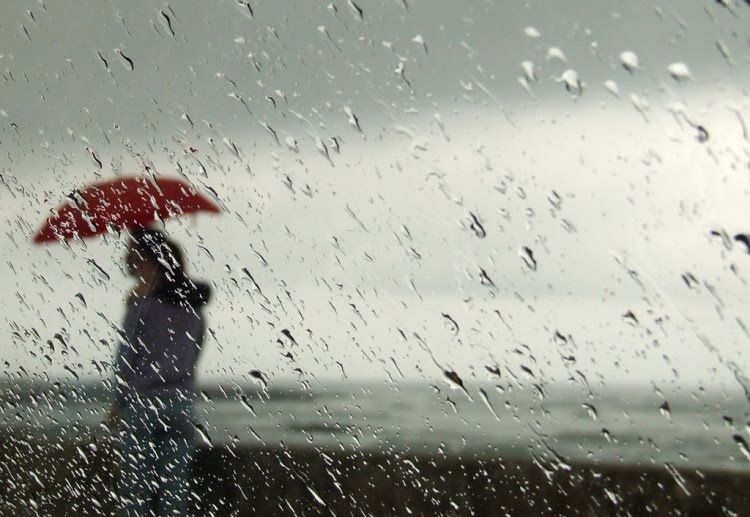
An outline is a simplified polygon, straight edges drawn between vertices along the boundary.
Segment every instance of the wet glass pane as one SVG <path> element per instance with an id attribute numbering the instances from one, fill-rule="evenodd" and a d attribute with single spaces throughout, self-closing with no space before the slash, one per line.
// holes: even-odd
<path id="1" fill-rule="evenodd" d="M 268 515 L 744 514 L 750 504 L 745 488 L 750 470 L 750 388 L 748 300 L 750 229 L 746 214 L 750 176 L 749 5 L 743 1 L 452 2 L 445 0 L 67 2 L 9 0 L 0 4 L 0 156 L 3 363 L 0 390 L 0 515 L 125 514 Z"/>

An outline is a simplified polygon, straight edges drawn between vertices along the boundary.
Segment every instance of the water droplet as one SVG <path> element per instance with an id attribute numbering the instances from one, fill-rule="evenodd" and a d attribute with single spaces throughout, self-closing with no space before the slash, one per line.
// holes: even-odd
<path id="1" fill-rule="evenodd" d="M 537 270 L 537 262 L 533 255 L 533 251 L 529 248 L 524 246 L 519 253 L 524 263 L 530 270 L 535 271 Z"/>
<path id="2" fill-rule="evenodd" d="M 333 163 L 330 157 L 330 155 L 327 147 L 325 143 L 319 137 L 315 137 L 316 147 L 321 154 L 332 164 Z"/>
<path id="3" fill-rule="evenodd" d="M 290 150 L 297 151 L 298 151 L 298 145 L 296 140 L 291 136 L 286 136 L 285 138 L 285 142 L 287 146 Z"/>
<path id="4" fill-rule="evenodd" d="M 521 67 L 524 72 L 526 80 L 531 82 L 536 81 L 536 76 L 534 63 L 530 61 L 521 61 Z"/>
<path id="5" fill-rule="evenodd" d="M 750 461 L 750 450 L 746 441 L 742 436 L 738 434 L 734 434 L 733 439 L 738 445 L 743 455 Z"/>
<path id="6" fill-rule="evenodd" d="M 412 38 L 412 41 L 422 46 L 426 55 L 428 52 L 427 46 L 423 37 L 421 34 L 419 34 Z"/>
<path id="7" fill-rule="evenodd" d="M 97 272 L 102 276 L 104 280 L 109 281 L 110 279 L 110 275 L 93 259 L 87 259 L 87 263 L 94 267 Z"/>
<path id="8" fill-rule="evenodd" d="M 670 474 L 673 478 L 677 484 L 685 494 L 685 495 L 690 496 L 691 494 L 687 487 L 686 481 L 676 468 L 670 463 L 666 463 L 665 468 Z"/>
<path id="9" fill-rule="evenodd" d="M 634 52 L 630 51 L 624 51 L 619 56 L 623 67 L 629 72 L 633 72 L 640 69 L 639 58 Z"/>
<path id="10" fill-rule="evenodd" d="M 88 307 L 87 306 L 87 304 L 83 295 L 84 294 L 78 293 L 74 296 L 80 301 L 84 308 Z"/>
<path id="11" fill-rule="evenodd" d="M 722 56 L 725 60 L 730 66 L 734 66 L 734 61 L 731 55 L 730 51 L 726 45 L 726 44 L 719 40 L 716 45 Z"/>
<path id="12" fill-rule="evenodd" d="M 567 58 L 561 49 L 557 47 L 551 47 L 547 50 L 546 59 L 549 60 L 556 59 L 563 62 L 567 62 Z"/>
<path id="13" fill-rule="evenodd" d="M 317 503 L 323 506 L 327 506 L 323 500 L 313 488 L 306 484 L 305 485 L 306 487 Z"/>
<path id="14" fill-rule="evenodd" d="M 622 315 L 623 320 L 625 321 L 632 326 L 638 326 L 638 320 L 637 318 L 632 311 L 628 310 L 625 314 Z"/>
<path id="15" fill-rule="evenodd" d="M 598 420 L 598 413 L 595 407 L 592 405 L 588 403 L 583 403 L 582 406 L 593 420 Z"/>
<path id="16" fill-rule="evenodd" d="M 495 365 L 496 366 L 485 366 L 485 369 L 490 373 L 498 377 L 499 378 L 501 378 L 501 373 L 499 367 Z"/>
<path id="17" fill-rule="evenodd" d="M 175 31 L 173 30 L 172 21 L 170 17 L 162 10 L 160 8 L 159 13 L 162 17 L 164 25 L 166 26 L 172 36 L 175 37 Z"/>
<path id="18" fill-rule="evenodd" d="M 456 387 L 462 390 L 470 400 L 473 400 L 465 386 L 464 382 L 461 378 L 455 371 L 451 370 L 443 370 L 444 376 L 450 383 L 454 387 Z"/>
<path id="19" fill-rule="evenodd" d="M 730 12 L 735 13 L 735 4 L 734 0 L 717 0 L 717 3 L 723 7 L 729 10 Z"/>
<path id="20" fill-rule="evenodd" d="M 264 390 L 268 391 L 268 383 L 265 375 L 261 371 L 257 370 L 252 370 L 248 373 L 252 378 L 260 382 Z M 292 337 L 291 339 L 291 334 L 288 335 L 293 344 L 297 344 Z M 285 328 L 282 332 L 283 333 L 285 329 L 288 332 Z"/>
<path id="21" fill-rule="evenodd" d="M 363 9 L 356 4 L 353 0 L 348 0 L 348 4 L 358 19 L 362 20 L 364 16 Z"/>
<path id="22" fill-rule="evenodd" d="M 241 399 L 241 403 L 243 407 L 249 411 L 253 416 L 257 416 L 257 414 L 245 395 L 242 395 Z"/>
<path id="23" fill-rule="evenodd" d="M 495 411 L 490 400 L 489 399 L 488 395 L 484 389 L 479 387 L 479 391 L 481 398 L 489 410 L 495 418 L 499 421 L 501 420 Z"/>
<path id="24" fill-rule="evenodd" d="M 524 29 L 524 31 L 525 35 L 531 38 L 539 38 L 541 35 L 539 31 L 535 28 L 530 26 Z"/>
<path id="25" fill-rule="evenodd" d="M 687 272 L 680 276 L 688 288 L 692 289 L 698 285 L 698 282 L 696 278 L 692 273 L 688 272 Z"/>
<path id="26" fill-rule="evenodd" d="M 695 127 L 697 131 L 696 139 L 701 143 L 706 143 L 709 139 L 709 133 L 704 126 L 700 125 L 698 125 Z"/>
<path id="27" fill-rule="evenodd" d="M 121 49 L 117 48 L 116 47 L 115 51 L 123 60 L 125 62 L 124 65 L 128 70 L 133 71 L 134 69 L 134 61 L 129 57 L 123 53 Z"/>
<path id="28" fill-rule="evenodd" d="M 684 82 L 692 79 L 692 76 L 688 67 L 686 64 L 679 62 L 670 64 L 667 68 L 667 70 L 672 77 L 674 79 L 679 82 Z"/>
<path id="29" fill-rule="evenodd" d="M 567 91 L 575 96 L 579 96 L 582 94 L 584 85 L 579 79 L 578 73 L 572 69 L 567 69 L 561 76 L 557 81 L 563 83 Z"/>
<path id="30" fill-rule="evenodd" d="M 442 317 L 447 321 L 450 327 L 454 334 L 456 336 L 459 332 L 459 326 L 457 323 L 450 315 L 446 313 L 441 313 Z"/>
<path id="31" fill-rule="evenodd" d="M 493 288 L 496 288 L 496 286 L 492 280 L 483 268 L 480 268 L 480 281 L 482 285 L 489 286 Z"/>
<path id="32" fill-rule="evenodd" d="M 409 79 L 407 78 L 405 70 L 405 66 L 404 62 L 399 62 L 397 66 L 394 70 L 394 73 L 398 75 L 405 84 L 411 88 L 411 83 Z"/>
<path id="33" fill-rule="evenodd" d="M 616 82 L 612 80 L 606 80 L 603 84 L 606 89 L 612 94 L 617 97 L 621 96 L 620 95 L 619 88 Z"/>
<path id="34" fill-rule="evenodd" d="M 660 413 L 669 419 L 671 419 L 671 409 L 667 401 L 665 400 L 659 407 Z"/>
<path id="35" fill-rule="evenodd" d="M 634 93 L 631 93 L 629 96 L 631 102 L 637 111 L 642 114 L 645 119 L 646 115 L 646 111 L 649 109 L 649 105 L 648 101 Z"/>
<path id="36" fill-rule="evenodd" d="M 744 251 L 750 255 L 750 234 L 739 233 L 741 234 L 736 234 L 733 238 L 735 242 L 741 243 L 744 247 Z"/>
<path id="37" fill-rule="evenodd" d="M 564 230 L 569 233 L 576 233 L 577 231 L 576 226 L 566 219 L 561 219 L 560 223 Z"/>
<path id="38" fill-rule="evenodd" d="M 531 379 L 535 379 L 536 378 L 531 368 L 525 365 L 521 364 L 519 368 L 527 377 Z"/>
<path id="39" fill-rule="evenodd" d="M 480 239 L 486 237 L 486 232 L 483 226 L 478 219 L 474 213 L 470 212 L 470 227 L 474 232 Z"/>
<path id="40" fill-rule="evenodd" d="M 222 141 L 229 150 L 235 157 L 239 157 L 239 150 L 237 146 L 227 137 L 222 137 Z"/>
<path id="41" fill-rule="evenodd" d="M 358 119 L 349 106 L 346 106 L 342 109 L 349 118 L 349 123 L 360 132 L 362 132 L 359 121 Z"/>
<path id="42" fill-rule="evenodd" d="M 550 203 L 553 207 L 554 209 L 559 210 L 561 209 L 562 199 L 558 193 L 553 190 L 548 194 L 547 198 Z"/>
<path id="43" fill-rule="evenodd" d="M 724 229 L 718 230 L 711 230 L 710 235 L 714 237 L 719 237 L 720 240 L 725 249 L 730 251 L 732 249 L 733 245 L 732 241 L 727 233 Z"/>
<path id="44" fill-rule="evenodd" d="M 97 167 L 98 169 L 102 169 L 103 165 L 101 160 L 98 155 L 98 153 L 94 150 L 88 147 L 85 148 L 93 162 Z"/>
<path id="45" fill-rule="evenodd" d="M 213 447 L 212 441 L 208 433 L 205 429 L 202 424 L 195 424 L 195 428 L 198 435 L 205 445 L 209 447 Z"/>

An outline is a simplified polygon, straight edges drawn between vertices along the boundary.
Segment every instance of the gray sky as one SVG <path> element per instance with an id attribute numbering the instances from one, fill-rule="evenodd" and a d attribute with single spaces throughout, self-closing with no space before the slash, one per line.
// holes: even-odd
<path id="1" fill-rule="evenodd" d="M 747 363 L 747 255 L 738 244 L 728 250 L 710 231 L 747 232 L 748 158 L 748 80 L 747 5 L 726 9 L 714 2 L 530 2 L 524 7 L 508 2 L 391 1 L 361 3 L 362 17 L 347 3 L 251 2 L 254 15 L 236 2 L 155 4 L 148 2 L 3 3 L 0 9 L 0 185 L 6 234 L 0 248 L 8 295 L 2 301 L 6 371 L 68 375 L 65 365 L 83 376 L 97 374 L 92 362 L 110 359 L 115 334 L 106 322 L 119 323 L 128 282 L 118 267 L 123 245 L 115 240 L 35 247 L 29 236 L 66 192 L 94 179 L 151 168 L 161 174 L 180 173 L 201 188 L 212 190 L 226 209 L 223 216 L 169 223 L 167 229 L 186 246 L 194 275 L 215 282 L 215 300 L 210 307 L 212 335 L 200 366 L 204 377 L 241 377 L 255 367 L 278 379 L 309 378 L 432 378 L 442 375 L 435 361 L 469 379 L 485 379 L 484 366 L 496 363 L 522 377 L 521 364 L 546 381 L 563 381 L 581 372 L 594 383 L 658 382 L 733 386 Z M 691 78 L 678 82 L 667 69 L 677 62 L 688 67 Z M 622 64 L 625 51 L 636 54 L 639 68 L 628 72 Z M 300 345 L 277 344 L 283 328 L 290 329 Z M 268 302 L 255 290 L 241 268 L 252 270 Z M 524 246 L 532 250 L 537 269 L 528 268 L 521 255 Z M 72 348 L 46 345 L 59 332 Z M 94 259 L 112 278 L 106 282 L 87 259 Z M 486 231 L 483 239 L 471 227 L 473 214 Z M 565 346 L 552 339 L 556 330 L 571 338 Z M 708 142 L 698 142 L 698 124 L 708 130 Z M 630 311 L 638 318 L 636 326 L 621 316 Z M 481 280 L 483 269 L 495 286 Z"/>

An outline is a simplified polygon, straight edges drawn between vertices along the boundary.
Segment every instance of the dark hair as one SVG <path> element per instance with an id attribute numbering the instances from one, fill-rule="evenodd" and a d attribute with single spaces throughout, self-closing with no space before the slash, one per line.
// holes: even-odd
<path id="1" fill-rule="evenodd" d="M 147 228 L 148 229 L 139 229 L 132 233 L 132 248 L 142 259 L 153 263 L 159 267 L 166 275 L 172 277 L 171 280 L 180 280 L 185 278 L 185 266 L 184 257 L 181 250 L 177 244 L 172 241 L 160 230 Z"/>
<path id="2" fill-rule="evenodd" d="M 163 280 L 151 296 L 166 302 L 192 307 L 193 310 L 197 310 L 208 302 L 211 296 L 211 289 L 209 285 L 202 282 L 195 282 L 187 276 L 182 251 L 178 245 L 166 237 L 164 233 L 156 229 L 140 229 L 131 233 L 132 237 L 131 249 L 143 260 L 149 261 L 159 267 L 163 276 Z"/>

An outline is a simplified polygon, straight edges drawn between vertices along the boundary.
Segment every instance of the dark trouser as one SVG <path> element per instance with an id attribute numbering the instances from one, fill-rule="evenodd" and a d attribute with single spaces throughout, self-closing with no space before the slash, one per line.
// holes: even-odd
<path id="1" fill-rule="evenodd" d="M 120 499 L 120 516 L 136 517 L 151 515 L 151 498 L 154 491 L 158 495 L 157 516 L 186 516 L 188 507 L 189 479 L 194 451 L 193 403 L 189 400 L 173 398 L 162 398 L 158 400 L 140 400 L 129 403 L 121 411 L 122 428 L 120 435 L 121 470 L 118 490 Z"/>

